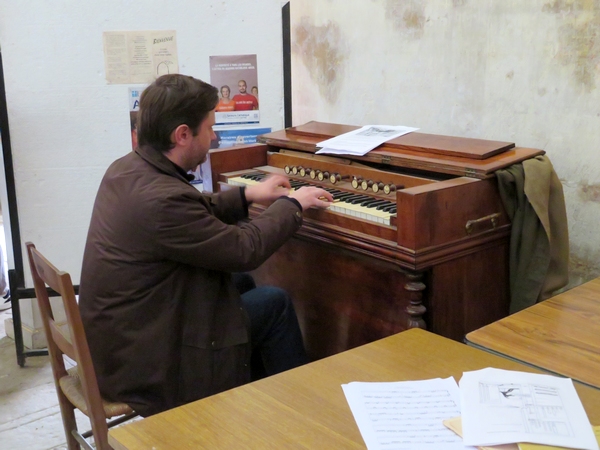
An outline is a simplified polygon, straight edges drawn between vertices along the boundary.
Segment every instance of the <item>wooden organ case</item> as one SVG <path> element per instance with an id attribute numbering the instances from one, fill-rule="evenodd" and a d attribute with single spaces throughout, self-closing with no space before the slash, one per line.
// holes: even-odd
<path id="1" fill-rule="evenodd" d="M 312 210 L 304 211 L 304 223 L 299 232 L 252 274 L 259 285 L 269 284 L 285 288 L 293 298 L 309 356 L 315 360 L 414 327 L 420 327 L 461 342 L 466 333 L 506 316 L 509 310 L 509 253 L 510 225 L 499 195 L 494 171 L 544 153 L 540 150 L 515 147 L 512 143 L 412 133 L 394 139 L 361 157 L 336 157 L 315 155 L 317 142 L 358 128 L 344 125 L 311 122 L 304 125 L 260 136 L 258 144 L 211 150 L 203 169 L 205 190 L 215 192 L 231 184 L 252 183 L 257 174 L 286 173 L 295 185 L 310 184 L 330 189 L 340 199 L 328 211 Z M 264 206 L 252 205 L 249 217 L 259 215 Z"/>

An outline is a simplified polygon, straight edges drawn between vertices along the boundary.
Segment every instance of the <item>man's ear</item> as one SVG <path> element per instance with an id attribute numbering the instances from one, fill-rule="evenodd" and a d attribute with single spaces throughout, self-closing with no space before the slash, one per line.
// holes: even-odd
<path id="1" fill-rule="evenodd" d="M 181 124 L 172 132 L 171 136 L 171 140 L 174 144 L 178 146 L 187 145 L 193 137 L 193 133 L 189 126 L 185 124 Z"/>

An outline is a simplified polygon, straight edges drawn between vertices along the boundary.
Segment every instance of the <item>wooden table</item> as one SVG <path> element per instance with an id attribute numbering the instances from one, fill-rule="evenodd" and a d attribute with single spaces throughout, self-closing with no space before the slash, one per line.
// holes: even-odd
<path id="1" fill-rule="evenodd" d="M 419 329 L 412 329 L 401 333 L 217 395 L 135 422 L 113 429 L 109 433 L 109 442 L 116 450 L 179 449 L 268 449 L 272 448 L 333 449 L 364 449 L 365 445 L 341 388 L 341 384 L 353 381 L 396 381 L 426 379 L 453 376 L 458 382 L 463 372 L 488 367 L 537 372 L 532 368 Z M 600 391 L 576 383 L 576 388 L 592 424 L 600 424 Z"/>
<path id="2" fill-rule="evenodd" d="M 554 373 L 569 377 L 583 383 L 600 389 L 600 277 L 470 333 L 466 337 L 466 342 L 474 347 L 494 352 Z"/>

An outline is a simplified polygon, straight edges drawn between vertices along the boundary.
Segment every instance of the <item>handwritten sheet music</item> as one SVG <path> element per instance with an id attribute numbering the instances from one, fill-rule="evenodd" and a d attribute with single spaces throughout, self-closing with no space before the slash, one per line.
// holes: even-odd
<path id="1" fill-rule="evenodd" d="M 589 421 L 571 379 L 541 374 L 536 374 L 490 368 L 464 373 L 460 381 L 460 396 L 462 404 L 462 425 L 464 442 L 473 445 L 493 445 L 518 442 L 526 442 L 589 450 L 598 450 L 598 446 Z"/>
<path id="2" fill-rule="evenodd" d="M 443 425 L 442 421 L 461 414 L 459 389 L 454 379 L 451 377 L 446 379 L 382 383 L 362 382 L 353 382 L 342 386 L 345 395 L 368 450 L 457 450 L 474 449 L 474 447 L 465 447 L 460 437 Z"/>

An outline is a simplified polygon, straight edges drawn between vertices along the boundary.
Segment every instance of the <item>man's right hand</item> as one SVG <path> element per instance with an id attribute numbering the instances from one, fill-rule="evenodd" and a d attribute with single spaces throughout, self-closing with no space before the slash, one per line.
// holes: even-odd
<path id="1" fill-rule="evenodd" d="M 303 210 L 310 208 L 326 209 L 332 204 L 333 198 L 331 194 L 323 189 L 315 187 L 310 187 L 304 186 L 290 193 L 288 197 L 293 198 L 299 202 Z"/>

